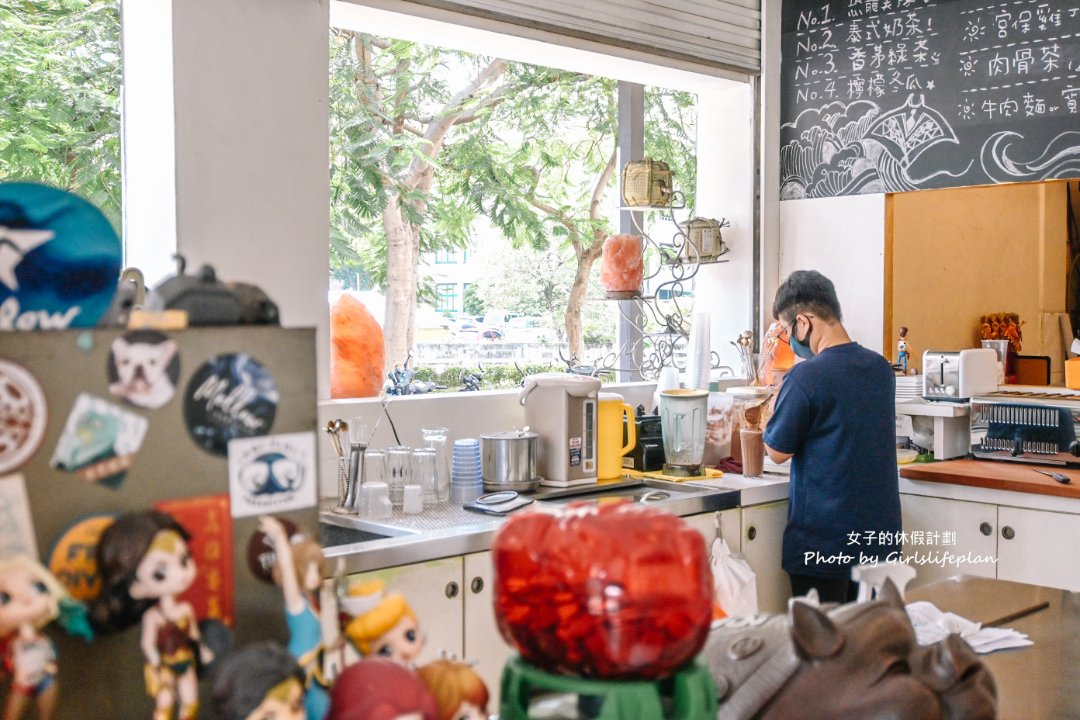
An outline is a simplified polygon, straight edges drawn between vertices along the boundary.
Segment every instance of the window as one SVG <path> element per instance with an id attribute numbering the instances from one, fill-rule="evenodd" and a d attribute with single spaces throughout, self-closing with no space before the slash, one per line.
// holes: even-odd
<path id="1" fill-rule="evenodd" d="M 75 3 L 45 2 L 6 3 L 0 6 L 0 45 L 5 59 L 0 64 L 0 180 L 27 180 L 46 183 L 78 193 L 96 205 L 117 229 L 121 226 L 120 135 L 120 0 L 84 0 Z"/>
<path id="2" fill-rule="evenodd" d="M 457 312 L 457 285 L 452 283 L 441 283 L 436 285 L 436 310 L 439 312 Z"/>
<path id="3" fill-rule="evenodd" d="M 644 90 L 645 155 L 671 164 L 688 205 L 679 217 L 732 215 L 729 206 L 738 204 L 745 220 L 753 211 L 753 192 L 731 193 L 728 186 L 752 188 L 751 171 L 728 159 L 738 138 L 716 120 L 732 114 L 731 107 L 752 108 L 752 91 L 747 83 L 637 65 L 590 53 L 586 56 L 485 32 L 481 42 L 447 24 L 402 16 L 392 23 L 355 5 L 338 4 L 331 33 L 331 128 L 332 238 L 349 244 L 348 254 L 361 258 L 378 288 L 391 288 L 399 298 L 432 298 L 430 309 L 486 316 L 496 311 L 536 318 L 544 337 L 584 365 L 618 351 L 619 303 L 602 301 L 599 252 L 582 253 L 581 248 L 597 248 L 609 234 L 625 231 L 618 183 L 623 160 L 617 153 L 619 133 L 618 94 L 621 78 Z M 462 346 L 460 358 L 448 357 L 446 345 L 467 340 L 448 329 L 446 341 L 416 340 L 416 332 L 389 317 L 385 329 L 389 358 L 413 354 L 419 365 L 448 365 L 476 355 L 476 346 Z M 748 287 L 741 303 L 728 302 L 722 293 L 747 285 L 722 281 L 718 298 L 744 328 L 754 296 Z M 698 131 L 702 90 L 708 94 L 710 129 L 718 138 L 703 155 Z M 660 244 L 672 235 L 672 218 L 645 212 L 646 231 Z M 466 106 L 454 107 L 449 102 L 481 77 Z M 752 252 L 744 244 L 739 277 L 752 276 Z M 745 139 L 745 158 L 752 158 L 753 130 L 742 114 Z M 420 254 L 410 257 L 397 240 L 402 228 Z M 686 287 L 683 315 L 689 321 L 693 292 Z M 553 348 L 526 348 L 551 360 Z M 699 167 L 711 176 L 699 193 Z M 439 119 L 450 119 L 448 128 L 431 128 Z M 699 208 L 694 201 L 708 189 L 707 201 Z M 567 322 L 567 304 L 579 320 Z M 427 43 L 456 42 L 452 49 Z M 386 237 L 396 237 L 389 254 Z"/>

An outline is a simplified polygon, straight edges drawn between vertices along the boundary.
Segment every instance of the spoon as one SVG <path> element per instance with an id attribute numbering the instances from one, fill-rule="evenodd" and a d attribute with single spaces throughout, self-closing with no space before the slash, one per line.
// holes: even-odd
<path id="1" fill-rule="evenodd" d="M 1061 473 L 1053 472 L 1049 472 L 1033 468 L 1032 469 L 1036 472 L 1051 477 L 1056 481 L 1063 484 L 1068 484 L 1072 481 L 1070 477 Z"/>

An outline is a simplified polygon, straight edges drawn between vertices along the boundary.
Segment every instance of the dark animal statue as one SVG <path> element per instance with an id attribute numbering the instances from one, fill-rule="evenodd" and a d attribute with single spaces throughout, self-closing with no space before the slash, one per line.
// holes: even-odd
<path id="1" fill-rule="evenodd" d="M 720 704 L 717 720 L 991 720 L 996 717 L 996 689 L 991 675 L 968 644 L 955 634 L 932 646 L 919 646 L 899 593 L 889 581 L 876 601 L 818 608 L 810 602 L 794 601 L 788 615 L 732 619 L 712 630 L 703 656 L 716 680 Z"/>

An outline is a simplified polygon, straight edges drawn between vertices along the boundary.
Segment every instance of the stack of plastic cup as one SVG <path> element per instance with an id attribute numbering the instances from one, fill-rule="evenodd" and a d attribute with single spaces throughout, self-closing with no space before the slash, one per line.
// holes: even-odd
<path id="1" fill-rule="evenodd" d="M 450 499 L 452 503 L 461 505 L 473 501 L 483 493 L 483 487 L 479 440 L 473 438 L 455 440 L 453 449 L 450 491 Z"/>

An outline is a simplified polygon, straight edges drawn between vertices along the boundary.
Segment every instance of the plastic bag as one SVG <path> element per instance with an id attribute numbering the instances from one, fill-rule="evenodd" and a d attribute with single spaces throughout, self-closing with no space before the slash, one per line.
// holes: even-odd
<path id="1" fill-rule="evenodd" d="M 726 617 L 744 617 L 758 614 L 758 605 L 756 583 L 756 575 L 742 555 L 733 554 L 723 537 L 717 537 L 713 542 L 710 555 L 710 560 L 714 583 L 714 620 Z"/>

